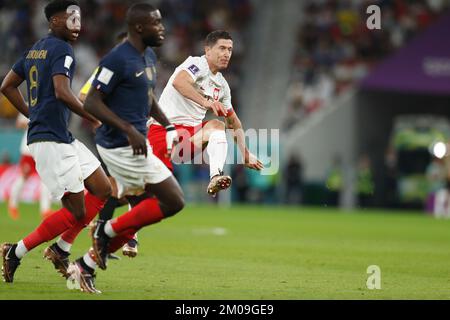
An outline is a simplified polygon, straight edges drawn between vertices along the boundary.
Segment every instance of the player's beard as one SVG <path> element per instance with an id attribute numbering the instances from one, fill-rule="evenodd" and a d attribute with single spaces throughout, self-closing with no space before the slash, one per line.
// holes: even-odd
<path id="1" fill-rule="evenodd" d="M 154 36 L 147 36 L 142 39 L 143 43 L 148 47 L 157 47 L 161 45 L 160 41 L 159 43 L 159 38 L 158 38 Z"/>

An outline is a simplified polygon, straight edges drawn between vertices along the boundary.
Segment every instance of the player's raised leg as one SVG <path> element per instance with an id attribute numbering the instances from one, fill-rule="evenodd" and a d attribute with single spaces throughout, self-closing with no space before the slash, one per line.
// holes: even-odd
<path id="1" fill-rule="evenodd" d="M 75 237 L 93 218 L 101 208 L 111 192 L 109 182 L 98 161 L 80 142 L 76 141 L 72 144 L 67 146 L 54 143 L 38 143 L 31 145 L 31 149 L 36 158 L 37 168 L 44 182 L 52 193 L 62 200 L 64 207 L 47 218 L 31 233 L 16 244 L 12 244 L 10 248 L 6 248 L 9 252 L 3 263 L 5 281 L 12 282 L 15 269 L 8 266 L 8 261 L 12 261 L 13 267 L 27 253 L 38 245 L 53 239 L 67 230 Z M 44 257 L 52 261 L 55 267 L 63 276 L 67 276 L 68 256 L 71 243 L 59 241 L 59 245 L 54 244 L 44 250 Z M 67 185 L 63 189 L 51 181 L 66 181 Z M 89 192 L 85 195 L 84 188 L 84 182 Z M 58 164 L 66 168 L 58 171 Z M 58 172 L 65 172 L 65 175 L 58 175 Z M 75 155 L 70 162 L 70 154 Z M 65 189 L 70 190 L 64 194 Z M 83 182 L 83 176 L 87 176 Z M 64 242 L 66 246 L 60 244 Z"/>
<path id="2" fill-rule="evenodd" d="M 107 221 L 105 225 L 98 224 L 92 229 L 93 243 L 93 247 L 86 254 L 70 264 L 68 271 L 73 279 L 79 282 L 82 291 L 92 293 L 101 293 L 95 287 L 92 276 L 98 266 L 102 269 L 106 269 L 106 263 L 108 255 L 114 252 L 128 242 L 134 239 L 137 232 L 143 227 L 147 225 L 154 224 L 179 212 L 184 206 L 184 197 L 180 186 L 174 177 L 171 175 L 159 183 L 146 185 L 146 192 L 139 196 L 133 196 L 129 198 L 132 209 L 123 215 L 115 219 Z M 165 174 L 169 174 L 167 168 Z"/>
<path id="3" fill-rule="evenodd" d="M 57 241 L 44 250 L 44 257 L 52 262 L 57 271 L 67 278 L 68 276 L 67 269 L 69 265 L 69 258 L 71 246 L 80 232 L 89 224 L 103 207 L 111 192 L 109 181 L 98 161 L 88 149 L 82 144 L 78 142 L 78 147 L 81 167 L 88 176 L 84 181 L 84 185 L 87 190 L 84 197 L 85 209 L 85 214 L 83 219 L 79 220 L 63 233 Z M 96 168 L 94 172 L 90 173 L 95 166 Z"/>
<path id="4" fill-rule="evenodd" d="M 21 240 L 16 243 L 6 243 L 2 245 L 3 258 L 2 273 L 5 282 L 13 282 L 15 272 L 20 263 L 21 259 L 30 251 L 39 245 L 43 243 L 51 240 L 72 226 L 77 222 L 75 215 L 80 216 L 84 216 L 84 208 L 76 208 L 79 210 L 75 212 L 75 205 L 72 209 L 74 213 L 73 215 L 66 207 L 59 210 L 52 215 L 43 220 L 41 224 L 32 232 Z M 83 191 L 76 193 L 71 193 L 65 196 L 68 200 L 70 198 L 72 202 L 82 201 L 84 204 Z"/>
<path id="5" fill-rule="evenodd" d="M 177 128 L 183 128 L 193 132 L 201 124 L 208 110 L 212 111 L 216 117 L 224 117 L 226 124 L 219 120 L 208 121 L 204 127 L 192 137 L 193 144 L 201 150 L 207 142 L 207 152 L 209 156 L 211 181 L 207 189 L 208 193 L 214 196 L 221 190 L 227 189 L 231 184 L 231 177 L 223 175 L 223 167 L 226 159 L 227 147 L 225 135 L 225 128 L 233 129 L 234 139 L 240 150 L 246 167 L 260 171 L 264 166 L 255 156 L 250 153 L 246 146 L 241 122 L 234 111 L 231 102 L 231 93 L 229 85 L 221 72 L 227 68 L 233 52 L 233 41 L 231 35 L 223 30 L 216 30 L 207 35 L 205 39 L 205 54 L 201 56 L 190 56 L 182 64 L 177 67 L 167 83 L 160 97 L 159 103 L 162 109 L 168 116 L 168 120 L 174 123 Z M 171 168 L 171 162 L 163 160 L 164 154 L 163 141 L 158 136 L 152 142 L 153 136 L 148 136 L 159 158 Z M 151 121 L 150 132 L 160 132 L 158 120 Z M 184 158 L 187 153 L 182 153 Z"/>
<path id="6" fill-rule="evenodd" d="M 145 196 L 140 198 L 134 205 L 132 209 L 118 218 L 107 221 L 103 229 L 98 226 L 93 231 L 93 236 L 94 258 L 92 262 L 89 254 L 85 255 L 83 261 L 79 261 L 86 269 L 86 265 L 94 269 L 97 265 L 102 269 L 106 269 L 106 258 L 109 253 L 112 253 L 133 238 L 136 232 L 145 226 L 154 224 L 177 213 L 183 209 L 184 205 L 184 196 L 180 186 L 172 174 L 161 183 L 150 184 L 146 185 L 146 189 L 156 196 L 152 197 Z"/>
<path id="7" fill-rule="evenodd" d="M 201 130 L 200 130 L 191 137 L 191 141 L 198 149 L 207 144 L 206 149 L 209 157 L 210 175 L 210 182 L 207 188 L 207 192 L 214 197 L 220 190 L 224 190 L 230 187 L 232 180 L 230 176 L 224 175 L 223 170 L 226 161 L 228 145 L 225 132 L 225 125 L 221 120 L 213 119 L 205 124 Z"/>

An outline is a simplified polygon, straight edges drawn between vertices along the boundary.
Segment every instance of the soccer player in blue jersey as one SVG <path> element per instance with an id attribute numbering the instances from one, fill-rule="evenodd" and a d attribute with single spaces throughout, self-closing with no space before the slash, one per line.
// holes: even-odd
<path id="1" fill-rule="evenodd" d="M 152 153 L 146 138 L 147 129 L 146 123 L 150 115 L 165 127 L 168 132 L 166 136 L 168 148 L 171 150 L 178 137 L 175 129 L 161 110 L 153 93 L 156 82 L 156 55 L 150 47 L 160 46 L 164 39 L 164 29 L 160 12 L 150 4 L 140 3 L 130 7 L 126 16 L 128 27 L 128 39 L 110 51 L 101 61 L 98 70 L 84 104 L 84 108 L 103 123 L 96 133 L 96 143 L 100 156 L 106 165 L 110 174 L 117 182 L 119 197 L 126 195 L 133 209 L 115 219 L 106 221 L 98 220 L 92 234 L 93 238 L 93 254 L 88 253 L 71 264 L 68 269 L 72 279 L 80 282 L 81 289 L 83 289 L 83 275 L 92 274 L 97 266 L 106 270 L 106 258 L 108 254 L 114 252 L 126 243 L 139 230 L 144 226 L 156 223 L 179 212 L 184 206 L 184 197 L 181 188 L 169 169 Z"/>
<path id="2" fill-rule="evenodd" d="M 28 147 L 35 161 L 38 174 L 54 198 L 62 199 L 63 208 L 44 220 L 33 232 L 15 244 L 5 243 L 1 245 L 3 259 L 2 274 L 5 282 L 13 282 L 15 272 L 25 254 L 42 243 L 49 241 L 72 228 L 79 229 L 89 223 L 102 207 L 111 192 L 111 186 L 98 160 L 82 143 L 75 139 L 68 130 L 68 122 L 71 111 L 89 120 L 95 125 L 99 124 L 98 120 L 84 110 L 82 104 L 70 88 L 75 69 L 74 53 L 70 43 L 77 40 L 81 27 L 81 12 L 77 1 L 56 0 L 49 3 L 45 8 L 45 14 L 49 24 L 50 31 L 48 35 L 34 44 L 14 65 L 3 81 L 0 90 L 19 111 L 30 119 L 27 140 Z M 70 244 L 59 242 L 45 249 L 44 256 L 52 262 L 65 276 L 68 260 Z M 27 82 L 28 96 L 28 107 L 18 88 L 23 81 Z M 88 282 L 93 279 L 84 279 Z"/>
<path id="3" fill-rule="evenodd" d="M 113 215 L 115 209 L 128 203 L 125 197 L 118 199 L 118 193 L 117 188 L 115 180 L 109 173 L 104 163 L 102 163 L 102 167 L 110 180 L 112 188 L 112 195 L 107 201 L 102 209 L 98 215 L 98 219 L 106 221 L 110 219 Z M 137 256 L 138 250 L 138 245 L 137 234 L 136 237 L 130 240 L 123 246 L 122 251 L 123 255 L 133 258 Z M 89 78 L 83 86 L 79 93 L 79 98 L 84 104 L 84 102 L 99 68 L 97 67 Z M 128 31 L 124 31 L 119 34 L 116 38 L 116 45 L 121 43 L 127 40 Z M 65 240 L 70 242 L 70 238 Z M 110 257 L 115 257 L 112 253 Z M 98 159 L 102 162 L 101 158 Z M 65 236 L 69 236 L 67 233 Z M 94 139 L 94 136 L 91 138 Z"/>

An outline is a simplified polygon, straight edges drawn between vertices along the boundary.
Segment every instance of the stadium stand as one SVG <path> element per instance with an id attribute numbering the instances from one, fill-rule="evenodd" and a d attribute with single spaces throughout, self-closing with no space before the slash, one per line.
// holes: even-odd
<path id="1" fill-rule="evenodd" d="M 352 88 L 381 60 L 409 42 L 415 35 L 426 28 L 439 17 L 442 12 L 449 7 L 448 1 L 421 0 L 415 1 L 404 0 L 392 1 L 362 1 L 329 0 L 325 1 L 305 1 L 303 12 L 305 16 L 298 32 L 298 46 L 293 63 L 292 81 L 287 93 L 289 102 L 284 124 L 285 129 L 289 129 L 295 124 L 326 105 L 336 97 Z M 369 4 L 376 4 L 380 6 L 382 15 L 382 30 L 369 30 L 366 26 L 367 15 L 366 10 Z"/>

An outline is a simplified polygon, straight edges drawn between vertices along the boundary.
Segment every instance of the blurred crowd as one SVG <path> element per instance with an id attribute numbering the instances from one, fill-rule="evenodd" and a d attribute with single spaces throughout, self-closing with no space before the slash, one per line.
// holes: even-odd
<path id="1" fill-rule="evenodd" d="M 231 88 L 234 109 L 239 109 L 238 92 L 241 68 L 245 50 L 247 24 L 251 21 L 253 10 L 250 0 L 150 0 L 149 2 L 161 11 L 166 32 L 165 42 L 161 48 L 156 49 L 158 60 L 158 80 L 156 93 L 158 97 L 175 68 L 189 56 L 204 55 L 204 40 L 207 34 L 216 29 L 228 30 L 234 41 L 233 55 L 228 69 L 223 72 Z M 115 45 L 117 35 L 126 30 L 125 17 L 127 9 L 131 4 L 141 2 L 137 0 L 78 0 L 82 11 L 82 29 L 79 40 L 73 45 L 77 63 L 76 73 L 71 87 L 77 93 L 96 67 L 100 59 Z M 44 0 L 0 0 L 0 50 L 2 59 L 0 59 L 0 82 L 20 55 L 39 39 L 45 36 L 48 31 L 48 23 L 44 14 L 44 8 L 48 1 Z M 0 93 L 0 127 L 4 130 L 14 130 L 17 111 Z M 82 141 L 90 148 L 94 147 L 90 130 L 78 116 L 72 116 L 70 129 L 78 139 Z M 197 182 L 200 187 L 208 181 L 209 168 L 200 166 L 188 170 L 186 183 Z M 2 153 L 2 163 L 0 167 L 3 171 L 12 166 L 9 153 Z M 197 194 L 199 190 L 192 190 L 192 194 Z M 26 96 L 25 87 L 22 93 Z M 206 199 L 192 199 L 201 201 Z"/>
<path id="2" fill-rule="evenodd" d="M 333 99 L 353 86 L 368 73 L 371 68 L 382 59 L 404 45 L 418 33 L 428 27 L 449 5 L 449 0 L 380 0 L 376 1 L 356 0 L 312 0 L 304 2 L 303 17 L 297 38 L 298 46 L 293 63 L 293 70 L 291 85 L 287 92 L 288 100 L 288 109 L 284 127 L 288 129 L 315 111 L 325 106 Z M 366 11 L 367 7 L 374 4 L 378 5 L 381 10 L 381 30 L 369 30 L 365 24 L 369 15 Z"/>
<path id="3" fill-rule="evenodd" d="M 161 10 L 166 31 L 166 39 L 164 44 L 157 52 L 159 60 L 158 75 L 158 87 L 157 94 L 161 92 L 164 86 L 174 69 L 190 55 L 203 55 L 203 42 L 206 35 L 214 29 L 224 29 L 230 32 L 234 40 L 234 47 L 233 56 L 229 69 L 225 73 L 233 93 L 233 100 L 237 97 L 239 74 L 245 49 L 245 28 L 252 15 L 252 8 L 249 0 L 218 0 L 213 2 L 205 0 L 157 0 L 149 1 Z M 79 39 L 74 46 L 75 53 L 78 64 L 75 78 L 73 82 L 73 90 L 78 91 L 98 64 L 99 59 L 113 47 L 117 34 L 125 30 L 126 26 L 124 20 L 128 6 L 139 1 L 121 0 L 79 0 L 82 11 L 82 31 Z M 2 55 L 0 62 L 0 79 L 4 76 L 18 57 L 36 41 L 47 33 L 48 25 L 43 12 L 44 7 L 48 1 L 42 0 L 0 0 L 0 51 Z M 9 117 L 13 126 L 16 112 L 2 100 L 0 117 Z M 233 101 L 234 105 L 238 106 L 237 102 Z"/>

